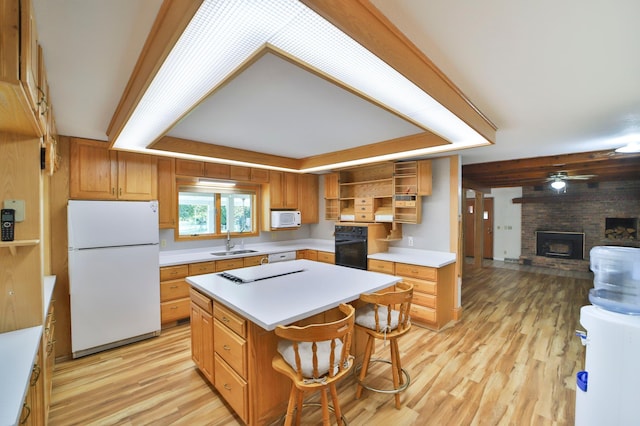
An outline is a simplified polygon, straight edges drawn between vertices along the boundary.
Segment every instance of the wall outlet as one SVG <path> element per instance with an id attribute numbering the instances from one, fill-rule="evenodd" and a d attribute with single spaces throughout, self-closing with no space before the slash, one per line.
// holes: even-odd
<path id="1" fill-rule="evenodd" d="M 408 236 L 407 238 L 408 242 L 408 246 L 411 247 L 415 246 L 414 245 L 414 240 L 412 236 Z"/>
<path id="2" fill-rule="evenodd" d="M 166 248 L 167 243 L 166 239 L 161 239 L 160 243 L 160 247 L 164 248 L 165 246 Z"/>

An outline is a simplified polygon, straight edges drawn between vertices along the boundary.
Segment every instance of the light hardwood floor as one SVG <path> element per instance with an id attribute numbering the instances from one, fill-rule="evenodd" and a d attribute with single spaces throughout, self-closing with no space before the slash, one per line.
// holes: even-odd
<path id="1" fill-rule="evenodd" d="M 398 341 L 404 365 L 411 375 L 411 384 L 402 397 L 402 410 L 395 410 L 392 396 L 365 391 L 362 399 L 355 401 L 355 380 L 351 375 L 339 385 L 338 392 L 343 412 L 351 425 L 570 425 L 574 422 L 575 374 L 584 364 L 584 349 L 574 333 L 579 326 L 579 308 L 588 303 L 587 295 L 593 281 L 589 273 L 564 273 L 555 276 L 551 270 L 540 270 L 488 261 L 482 270 L 466 266 L 462 292 L 463 318 L 453 326 L 437 333 L 414 326 L 409 334 Z M 197 371 L 190 358 L 189 328 L 184 325 L 163 332 L 160 337 L 79 359 L 58 363 L 54 371 L 52 402 L 49 419 L 51 425 L 242 425 Z M 304 424 L 320 424 L 320 414 L 309 407 L 303 411 Z M 377 351 L 378 356 L 388 358 L 388 348 L 379 343 Z"/>

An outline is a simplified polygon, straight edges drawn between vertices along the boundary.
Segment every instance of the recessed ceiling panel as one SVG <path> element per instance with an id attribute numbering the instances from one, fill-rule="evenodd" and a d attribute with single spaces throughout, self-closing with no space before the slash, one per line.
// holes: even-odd
<path id="1" fill-rule="evenodd" d="M 232 80 L 211 95 L 172 129 L 167 135 L 174 137 L 295 158 L 312 156 L 420 133 L 424 130 L 392 113 L 272 53 L 266 53 Z"/>

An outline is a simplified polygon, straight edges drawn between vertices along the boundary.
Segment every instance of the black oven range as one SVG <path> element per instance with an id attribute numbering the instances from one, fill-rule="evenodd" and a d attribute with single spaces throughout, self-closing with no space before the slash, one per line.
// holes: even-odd
<path id="1" fill-rule="evenodd" d="M 367 226 L 339 225 L 335 225 L 335 264 L 358 269 L 367 270 L 367 261 L 368 251 L 367 240 L 368 230 Z"/>

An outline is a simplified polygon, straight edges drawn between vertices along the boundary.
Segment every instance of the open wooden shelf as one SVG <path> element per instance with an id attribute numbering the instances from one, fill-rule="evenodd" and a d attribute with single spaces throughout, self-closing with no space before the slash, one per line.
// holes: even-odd
<path id="1" fill-rule="evenodd" d="M 17 252 L 17 247 L 30 246 L 36 245 L 41 241 L 38 239 L 31 240 L 24 240 L 6 241 L 0 242 L 0 247 L 7 247 L 12 255 L 15 256 Z"/>

